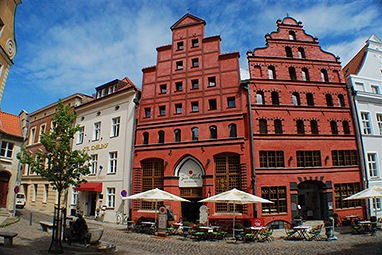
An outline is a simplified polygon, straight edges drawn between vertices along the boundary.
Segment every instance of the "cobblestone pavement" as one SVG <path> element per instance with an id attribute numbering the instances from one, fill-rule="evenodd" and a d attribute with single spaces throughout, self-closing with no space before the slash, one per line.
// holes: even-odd
<path id="1" fill-rule="evenodd" d="M 238 255 L 243 254 L 247 255 L 252 254 L 286 254 L 290 255 L 301 254 L 307 254 L 311 255 L 315 254 L 332 255 L 364 254 L 371 255 L 382 254 L 382 231 L 378 232 L 376 237 L 365 235 L 337 234 L 338 240 L 329 242 L 327 241 L 288 241 L 278 238 L 269 243 L 239 243 L 227 243 L 227 241 L 208 242 L 204 241 L 198 242 L 178 237 L 171 237 L 163 238 L 134 233 L 126 233 L 123 227 L 113 224 L 99 223 L 94 221 L 88 220 L 88 225 L 103 225 L 105 230 L 101 242 L 114 243 L 117 247 L 117 255 L 127 254 L 158 255 L 182 254 L 193 255 L 228 255 L 233 254 Z M 45 215 L 41 213 L 33 212 L 32 225 L 29 225 L 29 212 L 23 210 L 22 220 L 18 223 L 8 226 L 0 231 L 13 231 L 19 234 L 14 240 L 14 248 L 4 248 L 0 240 L 0 255 L 46 254 L 50 243 L 50 234 L 41 231 L 39 223 L 40 220 L 50 220 L 51 216 Z M 98 254 L 88 248 L 75 246 L 77 247 L 64 247 L 65 254 Z"/>

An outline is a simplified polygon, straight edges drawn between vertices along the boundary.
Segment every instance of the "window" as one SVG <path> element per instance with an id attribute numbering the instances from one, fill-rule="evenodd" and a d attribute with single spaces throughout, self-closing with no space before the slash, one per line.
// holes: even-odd
<path id="1" fill-rule="evenodd" d="M 379 94 L 380 94 L 379 86 L 375 85 L 371 85 L 371 87 L 372 93 Z"/>
<path id="2" fill-rule="evenodd" d="M 0 33 L 5 24 L 4 23 L 2 19 L 0 17 Z M 1 67 L 1 66 L 0 65 L 0 67 Z"/>
<path id="3" fill-rule="evenodd" d="M 49 184 L 44 184 L 44 194 L 42 202 L 45 203 L 47 203 L 48 199 L 49 188 Z"/>
<path id="4" fill-rule="evenodd" d="M 176 70 L 182 70 L 183 68 L 183 61 L 177 61 L 176 64 Z"/>
<path id="5" fill-rule="evenodd" d="M 117 172 L 117 152 L 110 152 L 109 155 L 109 166 L 108 173 L 113 173 L 113 174 Z"/>
<path id="6" fill-rule="evenodd" d="M 145 160 L 141 162 L 142 172 L 142 191 L 146 191 L 155 188 L 163 189 L 164 164 L 164 161 L 161 159 L 148 159 L 150 160 Z M 145 210 L 152 210 L 157 209 L 154 202 L 146 202 L 142 201 L 141 204 L 141 208 Z"/>
<path id="7" fill-rule="evenodd" d="M 193 58 L 192 61 L 192 67 L 199 67 L 199 59 L 197 58 Z"/>
<path id="8" fill-rule="evenodd" d="M 175 129 L 174 132 L 174 141 L 177 142 L 181 142 L 181 130 L 179 129 Z"/>
<path id="9" fill-rule="evenodd" d="M 284 186 L 274 186 L 270 187 L 262 187 L 261 190 L 261 194 L 262 198 L 272 201 L 274 203 L 266 203 L 262 204 L 262 213 L 267 214 L 272 214 L 287 213 L 287 196 L 286 187 Z"/>
<path id="10" fill-rule="evenodd" d="M 379 132 L 379 135 L 382 135 L 382 114 L 376 114 L 377 124 Z"/>
<path id="11" fill-rule="evenodd" d="M 38 184 L 33 184 L 33 188 L 34 186 L 33 191 L 32 201 L 36 201 L 38 189 Z"/>
<path id="12" fill-rule="evenodd" d="M 340 94 L 338 96 L 338 103 L 340 107 L 345 107 L 345 100 L 344 95 Z"/>
<path id="13" fill-rule="evenodd" d="M 302 68 L 302 80 L 305 81 L 310 81 L 310 79 L 309 72 L 307 68 Z"/>
<path id="14" fill-rule="evenodd" d="M 182 40 L 181 42 L 177 42 L 177 50 L 183 50 L 184 48 L 184 43 Z"/>
<path id="15" fill-rule="evenodd" d="M 297 167 L 313 167 L 322 166 L 321 161 L 321 155 L 320 151 L 298 151 L 296 152 L 297 156 Z"/>
<path id="16" fill-rule="evenodd" d="M 304 48 L 300 47 L 298 49 L 298 57 L 304 59 L 306 58 Z"/>
<path id="17" fill-rule="evenodd" d="M 285 167 L 284 158 L 284 152 L 282 151 L 260 151 L 260 167 L 263 168 L 264 168 Z"/>
<path id="18" fill-rule="evenodd" d="M 357 207 L 361 206 L 361 200 L 345 200 L 343 199 L 360 191 L 360 183 L 342 183 L 340 184 L 336 184 L 334 185 L 335 195 L 335 204 L 337 209 L 339 209 Z"/>
<path id="19" fill-rule="evenodd" d="M 291 48 L 287 46 L 286 48 L 285 46 L 286 56 L 292 58 L 293 56 L 292 49 Z"/>
<path id="20" fill-rule="evenodd" d="M 329 79 L 328 74 L 326 70 L 327 69 L 321 69 L 321 81 L 324 82 L 329 82 Z"/>
<path id="21" fill-rule="evenodd" d="M 199 80 L 198 79 L 195 79 L 191 80 L 192 89 L 199 89 Z"/>
<path id="22" fill-rule="evenodd" d="M 259 105 L 263 105 L 265 104 L 264 97 L 264 93 L 262 91 L 258 91 L 256 94 L 256 98 L 258 106 Z"/>
<path id="23" fill-rule="evenodd" d="M 267 120 L 265 119 L 260 119 L 259 122 L 259 128 L 260 134 L 266 134 L 268 133 L 267 126 Z"/>
<path id="24" fill-rule="evenodd" d="M 195 127 L 191 129 L 192 135 L 192 139 L 193 141 L 197 141 L 199 137 L 198 133 L 198 129 L 199 128 Z"/>
<path id="25" fill-rule="evenodd" d="M 114 208 L 115 206 L 115 188 L 109 188 L 108 186 L 107 191 L 107 207 L 110 208 Z"/>
<path id="26" fill-rule="evenodd" d="M 319 134 L 318 125 L 317 121 L 315 120 L 311 120 L 310 122 L 311 134 Z"/>
<path id="27" fill-rule="evenodd" d="M 228 96 L 227 101 L 228 108 L 234 108 L 236 107 L 235 98 L 236 97 L 229 97 Z"/>
<path id="28" fill-rule="evenodd" d="M 228 125 L 229 133 L 229 137 L 232 138 L 236 138 L 237 136 L 237 128 L 236 124 L 230 124 Z"/>
<path id="29" fill-rule="evenodd" d="M 199 110 L 199 102 L 191 102 L 191 111 L 194 112 L 198 112 Z"/>
<path id="30" fill-rule="evenodd" d="M 9 142 L 2 141 L 1 145 L 0 156 L 4 157 L 11 158 L 13 153 L 14 144 Z"/>
<path id="31" fill-rule="evenodd" d="M 360 91 L 364 91 L 364 84 L 359 82 L 355 82 L 355 90 Z"/>
<path id="32" fill-rule="evenodd" d="M 379 198 L 375 198 L 377 199 L 373 199 L 373 203 L 372 207 L 373 205 L 373 210 L 381 210 L 381 199 Z"/>
<path id="33" fill-rule="evenodd" d="M 356 150 L 336 150 L 332 151 L 332 160 L 333 166 L 352 166 L 357 165 L 359 164 L 358 159 L 358 155 Z"/>
<path id="34" fill-rule="evenodd" d="M 369 177 L 376 177 L 378 176 L 377 169 L 377 158 L 376 153 L 367 153 L 367 164 L 369 175 Z"/>
<path id="35" fill-rule="evenodd" d="M 120 122 L 120 117 L 114 117 L 116 118 L 112 118 L 112 122 L 111 137 L 115 137 L 119 136 Z"/>
<path id="36" fill-rule="evenodd" d="M 56 122 L 52 121 L 51 124 L 50 129 L 50 133 L 51 135 L 54 131 L 56 127 Z"/>
<path id="37" fill-rule="evenodd" d="M 293 92 L 292 95 L 292 102 L 294 106 L 300 106 L 301 104 L 299 93 L 295 92 Z"/>
<path id="38" fill-rule="evenodd" d="M 297 120 L 296 122 L 297 130 L 297 134 L 305 134 L 304 121 L 302 120 Z"/>
<path id="39" fill-rule="evenodd" d="M 371 130 L 370 119 L 369 113 L 365 112 L 361 112 L 362 131 L 364 135 L 365 134 L 371 134 Z"/>
<path id="40" fill-rule="evenodd" d="M 210 139 L 217 139 L 217 127 L 215 126 L 211 126 L 209 127 L 210 133 Z"/>
<path id="41" fill-rule="evenodd" d="M 288 69 L 289 71 L 290 79 L 294 81 L 295 80 L 297 80 L 296 72 L 294 67 L 289 67 Z"/>
<path id="42" fill-rule="evenodd" d="M 279 105 L 279 93 L 275 91 L 274 91 L 271 93 L 272 105 Z"/>
<path id="43" fill-rule="evenodd" d="M 271 79 L 276 79 L 276 75 L 275 68 L 274 66 L 269 66 L 268 69 L 268 78 Z"/>
<path id="44" fill-rule="evenodd" d="M 40 126 L 40 131 L 38 139 L 38 142 L 41 142 L 42 135 L 45 133 L 45 129 L 46 125 L 44 124 Z"/>
<path id="45" fill-rule="evenodd" d="M 195 48 L 193 47 L 198 47 L 199 45 L 198 39 L 196 38 L 197 39 L 192 39 L 191 44 L 192 42 L 192 47 Z"/>
<path id="46" fill-rule="evenodd" d="M 97 122 L 95 123 L 94 124 L 93 140 L 94 141 L 98 141 L 100 138 L 101 126 L 101 122 Z"/>
<path id="47" fill-rule="evenodd" d="M 342 122 L 343 130 L 344 134 L 348 134 L 352 133 L 350 131 L 350 127 L 349 122 L 345 120 L 345 121 Z"/>
<path id="48" fill-rule="evenodd" d="M 333 101 L 332 95 L 331 94 L 327 94 L 325 95 L 326 101 L 327 106 L 331 107 L 334 106 Z"/>
<path id="49" fill-rule="evenodd" d="M 167 93 L 167 85 L 165 84 L 161 84 L 160 87 L 160 93 L 163 94 Z"/>
<path id="50" fill-rule="evenodd" d="M 28 143 L 29 145 L 34 144 L 35 140 L 35 135 L 36 129 L 37 128 L 33 127 L 30 132 L 29 139 Z"/>
<path id="51" fill-rule="evenodd" d="M 289 40 L 296 40 L 296 35 L 294 31 L 289 31 Z"/>
<path id="52" fill-rule="evenodd" d="M 79 191 L 75 190 L 75 188 L 72 188 L 72 194 L 71 205 L 77 205 L 78 203 L 78 192 Z"/>
<path id="53" fill-rule="evenodd" d="M 165 134 L 163 130 L 159 130 L 161 131 L 158 131 L 158 142 L 159 144 L 163 144 L 165 140 Z"/>
<path id="54" fill-rule="evenodd" d="M 210 99 L 208 100 L 209 104 L 209 110 L 216 110 L 217 108 L 217 103 L 216 99 Z"/>
<path id="55" fill-rule="evenodd" d="M 177 114 L 181 114 L 182 112 L 182 104 L 175 104 L 175 113 Z"/>
<path id="56" fill-rule="evenodd" d="M 333 121 L 330 121 L 331 133 L 334 134 L 338 134 L 338 129 L 337 122 L 335 120 L 331 120 Z"/>
<path id="57" fill-rule="evenodd" d="M 166 114 L 166 107 L 164 106 L 159 106 L 159 115 L 161 116 L 165 116 Z"/>
<path id="58" fill-rule="evenodd" d="M 275 134 L 283 134 L 282 121 L 279 119 L 275 119 L 274 122 Z"/>
<path id="59" fill-rule="evenodd" d="M 82 126 L 78 132 L 77 139 L 77 144 L 82 144 L 84 140 L 84 126 Z"/>
<path id="60" fill-rule="evenodd" d="M 208 77 L 208 86 L 211 87 L 215 87 L 216 85 L 216 77 L 214 76 L 212 77 Z"/>
<path id="61" fill-rule="evenodd" d="M 91 160 L 90 173 L 91 175 L 95 175 L 97 173 L 98 161 L 98 154 L 94 154 L 92 155 L 91 156 Z"/>
<path id="62" fill-rule="evenodd" d="M 310 106 L 314 106 L 314 98 L 312 93 L 307 93 L 306 95 L 307 105 Z"/>
<path id="63" fill-rule="evenodd" d="M 151 116 L 151 108 L 144 108 L 145 113 L 145 117 L 148 118 L 152 117 Z"/>
<path id="64" fill-rule="evenodd" d="M 182 82 L 177 82 L 176 81 L 175 86 L 176 91 L 182 91 L 183 90 L 183 86 Z"/>
<path id="65" fill-rule="evenodd" d="M 143 135 L 143 144 L 146 145 L 149 143 L 149 133 L 148 132 L 144 132 Z"/>

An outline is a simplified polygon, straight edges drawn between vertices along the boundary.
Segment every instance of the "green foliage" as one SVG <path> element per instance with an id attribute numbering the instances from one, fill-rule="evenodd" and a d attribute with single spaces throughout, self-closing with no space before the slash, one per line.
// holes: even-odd
<path id="1" fill-rule="evenodd" d="M 80 126 L 74 126 L 76 116 L 72 111 L 70 106 L 64 105 L 60 99 L 57 107 L 57 111 L 52 120 L 54 124 L 53 130 L 50 133 L 42 134 L 40 141 L 44 148 L 33 153 L 24 148 L 21 151 L 17 156 L 21 163 L 29 165 L 31 171 L 46 179 L 51 183 L 52 187 L 60 193 L 71 185 L 76 186 L 85 181 L 82 177 L 85 175 L 89 174 L 89 163 L 90 157 L 86 152 L 78 150 L 72 150 L 71 146 L 75 133 L 80 130 Z"/>

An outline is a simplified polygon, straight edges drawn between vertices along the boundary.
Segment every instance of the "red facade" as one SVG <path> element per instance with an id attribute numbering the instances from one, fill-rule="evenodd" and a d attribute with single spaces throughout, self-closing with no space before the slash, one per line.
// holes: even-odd
<path id="1" fill-rule="evenodd" d="M 356 143 L 348 95 L 339 60 L 333 54 L 323 51 L 318 44 L 318 39 L 306 34 L 301 23 L 288 17 L 281 21 L 277 21 L 277 31 L 266 35 L 266 46 L 247 53 L 250 73 L 250 85 L 256 181 L 256 193 L 275 202 L 275 204 L 258 208 L 258 217 L 264 218 L 265 223 L 277 220 L 290 221 L 292 217 L 298 214 L 307 219 L 323 219 L 333 212 L 342 217 L 349 215 L 364 215 L 359 202 L 343 202 L 343 198 L 362 189 Z"/>
<path id="2" fill-rule="evenodd" d="M 174 212 L 175 220 L 183 219 L 195 222 L 199 216 L 199 200 L 235 187 L 250 192 L 250 153 L 246 141 L 247 96 L 240 87 L 239 52 L 221 54 L 220 49 L 220 36 L 204 37 L 205 21 L 189 14 L 187 14 L 172 26 L 172 41 L 170 45 L 157 48 L 157 62 L 155 66 L 143 68 L 142 96 L 138 111 L 133 176 L 133 194 L 154 188 L 160 188 L 190 200 L 193 203 L 164 202 Z M 135 220 L 141 216 L 154 217 L 153 204 L 145 202 L 134 202 L 132 216 Z M 231 216 L 223 213 L 231 210 L 225 205 L 209 204 L 210 218 L 231 218 Z M 245 212 L 242 217 L 254 217 L 250 208 L 244 208 Z"/>

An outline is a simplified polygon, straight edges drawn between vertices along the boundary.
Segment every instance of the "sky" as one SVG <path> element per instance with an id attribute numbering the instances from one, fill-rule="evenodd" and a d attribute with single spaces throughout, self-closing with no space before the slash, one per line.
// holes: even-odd
<path id="1" fill-rule="evenodd" d="M 116 79 L 122 79 L 127 76 L 140 88 L 142 80 L 142 68 L 156 64 L 156 47 L 171 44 L 171 26 L 188 12 L 207 21 L 205 36 L 221 35 L 222 52 L 240 51 L 241 78 L 246 78 L 248 70 L 246 51 L 265 46 L 265 35 L 276 30 L 276 21 L 288 15 L 302 22 L 306 32 L 318 38 L 322 48 L 340 57 L 343 66 L 361 49 L 367 39 L 373 34 L 382 39 L 382 2 L 378 0 L 347 1 L 273 0 L 118 0 L 24 0 L 16 12 L 15 26 L 17 49 L 16 57 L 9 73 L 1 106 L 2 111 L 18 114 L 23 110 L 32 112 L 74 93 L 95 94 L 95 87 Z"/>

